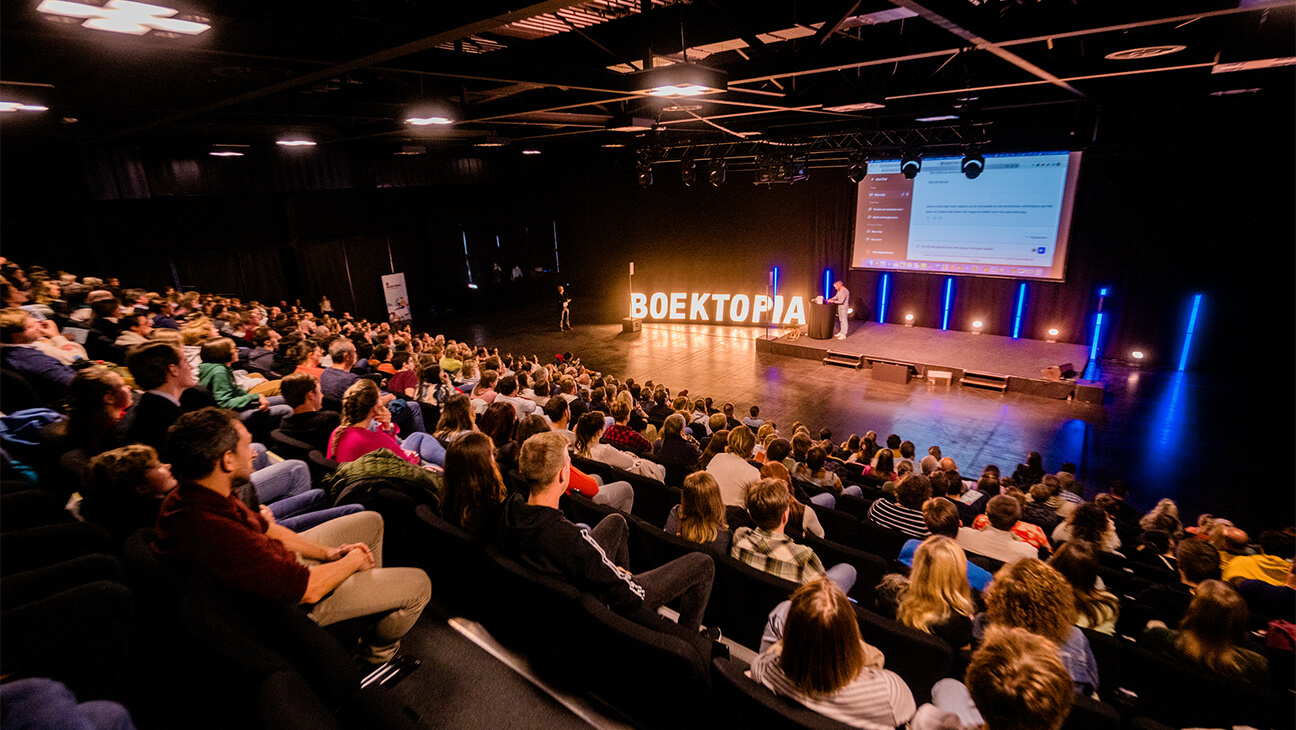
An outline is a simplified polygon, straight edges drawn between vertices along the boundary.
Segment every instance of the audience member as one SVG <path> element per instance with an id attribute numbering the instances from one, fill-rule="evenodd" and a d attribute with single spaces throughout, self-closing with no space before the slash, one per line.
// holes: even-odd
<path id="1" fill-rule="evenodd" d="M 1097 549 L 1092 543 L 1082 540 L 1074 539 L 1061 546 L 1047 563 L 1066 578 L 1071 587 L 1075 606 L 1075 625 L 1109 635 L 1114 634 L 1121 607 L 1119 598 L 1104 588 L 1098 575 L 1099 563 Z"/>
<path id="2" fill-rule="evenodd" d="M 660 481 L 664 481 L 665 475 L 664 466 L 638 457 L 601 442 L 601 437 L 605 429 L 605 416 L 602 412 L 594 411 L 582 415 L 578 421 L 575 430 L 574 453 L 580 457 L 597 461 Z"/>
<path id="3" fill-rule="evenodd" d="M 1139 644 L 1153 651 L 1187 664 L 1199 666 L 1224 677 L 1241 680 L 1259 688 L 1269 688 L 1269 666 L 1265 657 L 1241 646 L 1245 640 L 1248 612 L 1246 603 L 1234 589 L 1222 581 L 1208 579 L 1198 586 L 1177 631 L 1169 629 L 1161 622 L 1153 621 L 1139 638 Z"/>
<path id="4" fill-rule="evenodd" d="M 65 395 L 75 373 L 70 367 L 40 350 L 36 345 L 54 326 L 52 321 L 40 321 L 23 309 L 12 307 L 0 312 L 0 360 L 6 368 L 17 373 L 27 380 L 35 392 L 44 402 L 53 403 Z"/>
<path id="5" fill-rule="evenodd" d="M 718 555 L 728 555 L 732 539 L 732 533 L 725 520 L 725 509 L 720 497 L 718 485 L 713 477 L 705 472 L 695 472 L 684 479 L 680 505 L 673 506 L 668 516 L 665 528 L 666 533 L 679 536 L 690 542 L 705 545 Z"/>
<path id="6" fill-rule="evenodd" d="M 607 427 L 602 435 L 601 440 L 614 447 L 638 456 L 642 456 L 654 451 L 653 444 L 649 443 L 642 435 L 628 426 L 631 410 L 630 405 L 622 401 L 617 401 L 611 405 L 610 414 L 614 422 L 612 426 Z"/>
<path id="7" fill-rule="evenodd" d="M 960 527 L 958 512 L 948 500 L 938 499 L 929 499 L 923 504 L 922 511 L 924 523 L 932 536 L 944 536 L 956 540 Z M 979 591 L 984 591 L 992 579 L 992 575 L 984 569 L 968 561 L 966 567 L 966 576 L 971 587 Z M 905 542 L 896 560 L 907 566 L 912 566 L 916 550 L 922 541 L 918 539 L 910 539 Z"/>
<path id="8" fill-rule="evenodd" d="M 1005 566 L 999 570 L 985 595 L 987 610 L 983 622 L 974 628 L 981 631 L 990 626 L 1018 627 L 1056 643 L 1061 660 L 1072 678 L 1076 693 L 1088 695 L 1099 688 L 1098 666 L 1086 637 L 1075 624 L 1075 611 L 1072 591 L 1064 576 L 1034 557 Z"/>
<path id="9" fill-rule="evenodd" d="M 750 673 L 753 680 L 825 716 L 856 727 L 882 730 L 904 725 L 915 713 L 915 703 L 911 692 L 900 676 L 882 668 L 883 658 L 881 652 L 863 642 L 853 607 L 842 590 L 833 581 L 820 579 L 807 583 L 796 590 L 791 599 L 778 607 L 787 618 L 778 622 L 778 639 L 752 661 Z"/>
<path id="10" fill-rule="evenodd" d="M 786 485 L 779 480 L 765 479 L 755 483 L 747 493 L 747 510 L 757 528 L 740 527 L 734 532 L 730 556 L 756 569 L 792 582 L 803 583 L 825 575 L 832 579 L 847 593 L 856 581 L 856 569 L 845 562 L 826 570 L 812 548 L 794 543 L 784 532 L 789 519 L 791 498 Z"/>
<path id="11" fill-rule="evenodd" d="M 177 348 L 165 343 L 157 342 L 132 349 L 127 357 L 127 365 L 138 388 L 144 391 L 138 400 L 124 415 L 118 425 L 118 443 L 142 443 L 160 451 L 165 447 L 168 428 L 183 414 L 182 396 L 197 384 L 193 369 L 187 359 L 183 358 Z"/>
<path id="12" fill-rule="evenodd" d="M 893 503 L 885 499 L 878 499 L 873 502 L 867 513 L 868 519 L 881 526 L 918 539 L 925 539 L 931 535 L 923 519 L 922 506 L 931 496 L 931 484 L 927 477 L 912 474 L 896 486 L 897 503 Z"/>
<path id="13" fill-rule="evenodd" d="M 1067 520 L 1057 526 L 1051 536 L 1055 543 L 1062 543 L 1074 538 L 1086 540 L 1095 544 L 1104 552 L 1116 552 L 1121 546 L 1121 542 L 1115 531 L 1114 524 L 1109 515 L 1100 507 L 1093 503 L 1083 503 L 1075 509 Z"/>
<path id="14" fill-rule="evenodd" d="M 754 447 L 754 436 L 752 431 L 744 426 L 740 425 L 728 432 L 723 453 L 715 453 L 715 441 L 720 432 L 713 436 L 712 444 L 708 446 L 707 452 L 715 454 L 708 460 L 705 452 L 702 459 L 707 461 L 703 468 L 717 480 L 725 506 L 733 506 L 746 507 L 746 490 L 760 479 L 759 470 L 748 462 Z"/>
<path id="15" fill-rule="evenodd" d="M 336 412 L 322 410 L 323 395 L 318 379 L 309 373 L 296 372 L 281 379 L 280 393 L 286 405 L 292 408 L 292 413 L 281 420 L 279 430 L 285 435 L 305 443 L 322 453 L 327 452 L 330 436 L 340 423 L 340 415 Z"/>
<path id="16" fill-rule="evenodd" d="M 251 435 L 229 412 L 208 408 L 181 417 L 170 433 L 170 452 L 181 456 L 173 464 L 180 483 L 164 500 L 158 517 L 156 551 L 198 569 L 231 588 L 265 599 L 310 605 L 310 617 L 322 626 L 371 614 L 382 617 L 367 634 L 362 653 L 362 659 L 378 665 L 391 659 L 398 651 L 400 639 L 414 625 L 431 595 L 427 575 L 415 568 L 382 568 L 382 518 L 375 512 L 361 512 L 330 521 L 299 534 L 273 522 L 267 509 L 255 514 L 234 496 L 234 491 L 251 477 L 253 457 Z"/>
<path id="17" fill-rule="evenodd" d="M 1012 527 L 1010 532 L 1027 544 L 1046 553 L 1052 553 L 1052 546 L 1042 528 L 1035 524 L 1019 519 Z M 1010 486 L 1003 492 L 1004 496 L 1010 497 L 1017 501 L 1020 509 L 1024 512 L 1026 506 L 1029 502 L 1021 490 L 1014 486 Z M 978 515 L 970 522 L 973 529 L 984 530 L 989 523 L 989 518 L 985 515 Z"/>
<path id="18" fill-rule="evenodd" d="M 1016 499 L 1006 495 L 998 495 L 991 499 L 987 507 L 987 523 L 984 529 L 979 530 L 968 527 L 959 529 L 958 543 L 969 552 L 1006 563 L 1013 563 L 1020 559 L 1036 557 L 1038 553 L 1036 548 L 1011 532 L 1012 528 L 1017 524 L 1020 513 L 1020 505 Z"/>
<path id="19" fill-rule="evenodd" d="M 1275 586 L 1284 586 L 1292 565 L 1292 559 L 1296 552 L 1296 541 L 1290 533 L 1276 530 L 1266 530 L 1260 534 L 1261 554 L 1237 556 L 1229 561 L 1223 573 L 1222 580 L 1236 586 L 1241 581 L 1251 579 L 1260 580 Z"/>
<path id="20" fill-rule="evenodd" d="M 341 463 L 353 461 L 371 452 L 386 448 L 410 463 L 444 465 L 445 449 L 429 433 L 417 432 L 402 441 L 398 440 L 399 428 L 394 424 L 387 403 L 393 396 L 380 394 L 376 384 L 369 380 L 357 380 L 344 394 L 339 425 L 330 437 L 327 457 Z M 371 425 L 377 422 L 377 427 L 371 430 Z"/>
<path id="21" fill-rule="evenodd" d="M 340 403 L 350 387 L 361 378 L 351 371 L 355 366 L 358 358 L 355 344 L 346 338 L 337 338 L 328 347 L 328 354 L 331 364 L 318 375 L 324 397 Z"/>
<path id="22" fill-rule="evenodd" d="M 909 580 L 896 609 L 896 620 L 905 625 L 943 639 L 957 652 L 971 645 L 974 609 L 967 573 L 968 561 L 962 548 L 951 538 L 938 535 L 925 539 L 915 551 Z"/>
<path id="23" fill-rule="evenodd" d="M 247 392 L 236 383 L 230 364 L 237 361 L 238 355 L 233 341 L 228 338 L 216 338 L 206 341 L 201 347 L 200 355 L 202 363 L 198 370 L 199 383 L 211 393 L 218 406 L 239 412 L 240 419 L 246 425 L 253 424 L 267 431 L 278 427 L 280 420 L 294 411 L 286 404 L 281 396 L 268 397 Z"/>
<path id="24" fill-rule="evenodd" d="M 773 461 L 764 465 L 760 471 L 760 479 L 776 479 L 783 482 L 787 487 L 791 498 L 789 522 L 784 532 L 796 542 L 802 542 L 807 533 L 822 539 L 826 536 L 815 510 L 806 507 L 820 497 L 827 497 L 831 499 L 831 495 L 825 494 L 807 498 L 802 491 L 798 497 L 799 492 L 786 468 L 781 462 Z"/>
<path id="25" fill-rule="evenodd" d="M 445 491 L 440 507 L 442 517 L 452 524 L 462 528 L 479 537 L 488 529 L 492 529 L 498 524 L 500 508 L 508 493 L 498 467 L 493 458 L 494 444 L 486 434 L 474 432 L 466 434 L 452 442 L 446 452 L 445 467 Z"/>
<path id="26" fill-rule="evenodd" d="M 709 599 L 715 569 L 712 558 L 699 552 L 682 556 L 658 568 L 636 575 L 628 571 L 627 523 L 621 514 L 608 515 L 590 531 L 570 523 L 557 506 L 572 476 L 566 439 L 556 433 L 534 435 L 522 445 L 518 468 L 531 489 L 527 498 L 514 494 L 504 504 L 495 540 L 505 551 L 534 570 L 563 577 L 579 589 L 594 594 L 616 612 L 635 618 L 636 611 L 654 612 L 660 606 L 680 598 L 679 625 L 697 632 Z"/>

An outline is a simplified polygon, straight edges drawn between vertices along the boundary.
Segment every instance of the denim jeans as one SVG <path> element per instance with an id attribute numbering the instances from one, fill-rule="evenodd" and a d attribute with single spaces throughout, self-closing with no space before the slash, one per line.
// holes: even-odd
<path id="1" fill-rule="evenodd" d="M 312 489 L 310 473 L 306 463 L 299 460 L 286 460 L 252 472 L 251 482 L 261 503 L 269 505 L 284 498 L 302 494 Z"/>
<path id="2" fill-rule="evenodd" d="M 411 434 L 403 440 L 402 446 L 406 449 L 418 452 L 424 462 L 444 466 L 445 462 L 446 450 L 434 436 L 425 432 L 416 432 Z"/>
<path id="3" fill-rule="evenodd" d="M 353 504 L 330 507 L 326 493 L 320 489 L 313 489 L 298 495 L 286 497 L 268 505 L 277 523 L 296 532 L 308 530 L 332 519 L 363 511 L 363 505 Z"/>

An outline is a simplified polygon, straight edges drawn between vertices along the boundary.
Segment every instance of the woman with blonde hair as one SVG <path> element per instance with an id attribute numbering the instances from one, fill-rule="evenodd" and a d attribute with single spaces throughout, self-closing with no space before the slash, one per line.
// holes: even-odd
<path id="1" fill-rule="evenodd" d="M 970 646 L 972 638 L 972 617 L 975 611 L 967 575 L 967 556 L 956 541 L 946 536 L 933 536 L 920 543 L 915 553 L 908 587 L 900 598 L 896 614 L 897 620 L 907 626 L 944 639 L 956 651 Z"/>
<path id="2" fill-rule="evenodd" d="M 664 530 L 670 534 L 679 536 L 690 542 L 704 545 L 720 555 L 728 555 L 732 534 L 725 520 L 725 508 L 721 499 L 718 485 L 713 476 L 705 472 L 695 472 L 684 479 L 680 504 L 671 508 Z"/>
<path id="3" fill-rule="evenodd" d="M 1152 621 L 1139 639 L 1139 644 L 1153 651 L 1183 662 L 1200 666 L 1223 676 L 1244 681 L 1262 688 L 1269 687 L 1269 667 L 1266 657 L 1238 646 L 1245 640 L 1249 610 L 1242 596 L 1226 583 L 1216 580 L 1206 580 L 1199 584 L 1177 631 L 1170 630 L 1161 621 Z"/>
<path id="4" fill-rule="evenodd" d="M 759 427 L 756 434 L 756 445 L 753 456 L 753 460 L 763 463 L 766 457 L 766 448 L 769 442 L 777 437 L 774 423 L 766 422 Z"/>
<path id="5" fill-rule="evenodd" d="M 1140 518 L 1139 526 L 1143 531 L 1160 530 L 1165 530 L 1170 533 L 1172 537 L 1177 539 L 1184 534 L 1177 506 L 1173 499 L 1163 498 L 1156 503 L 1153 509 Z M 1172 518 L 1177 529 L 1173 531 L 1166 530 L 1166 522 L 1162 516 Z"/>
<path id="6" fill-rule="evenodd" d="M 1060 657 L 1072 678 L 1077 693 L 1088 695 L 1099 688 L 1098 668 L 1087 638 L 1075 624 L 1075 607 L 1071 588 L 1063 574 L 1036 558 L 1025 558 L 999 569 L 985 595 L 987 609 L 983 622 L 978 623 L 974 635 L 988 626 L 1001 626 L 1022 628 L 1057 644 Z"/>
<path id="7" fill-rule="evenodd" d="M 494 402 L 496 396 L 495 387 L 499 379 L 499 373 L 491 368 L 482 372 L 479 382 L 473 387 L 470 394 L 470 398 L 474 400 L 482 400 L 488 405 Z"/>
<path id="8" fill-rule="evenodd" d="M 445 463 L 445 448 L 428 433 L 416 432 L 402 442 L 397 437 L 400 428 L 391 422 L 391 414 L 386 405 L 392 399 L 391 395 L 382 395 L 374 381 L 361 379 L 349 387 L 343 395 L 340 424 L 330 436 L 327 457 L 340 463 L 350 462 L 379 449 L 388 449 L 405 460 L 418 465 L 434 464 L 439 467 Z"/>
<path id="9" fill-rule="evenodd" d="M 1071 587 L 1076 611 L 1075 625 L 1109 635 L 1114 634 L 1121 607 L 1119 598 L 1102 587 L 1098 577 L 1099 561 L 1097 548 L 1088 540 L 1072 539 L 1061 546 L 1047 563 L 1066 578 Z"/>
<path id="10" fill-rule="evenodd" d="M 917 709 L 911 691 L 899 676 L 882 668 L 883 658 L 880 651 L 863 643 L 854 608 L 843 592 L 831 579 L 821 578 L 802 585 L 793 594 L 781 630 L 781 637 L 751 662 L 750 675 L 753 680 L 825 716 L 856 727 L 878 730 L 905 725 Z"/>

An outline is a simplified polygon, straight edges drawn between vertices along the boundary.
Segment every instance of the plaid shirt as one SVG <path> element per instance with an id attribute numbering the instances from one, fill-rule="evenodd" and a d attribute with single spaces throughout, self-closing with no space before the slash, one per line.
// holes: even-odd
<path id="1" fill-rule="evenodd" d="M 796 543 L 784 534 L 758 528 L 739 527 L 734 534 L 730 552 L 732 557 L 749 566 L 774 576 L 800 584 L 824 576 L 826 572 L 819 558 L 811 548 Z"/>
<path id="2" fill-rule="evenodd" d="M 651 452 L 652 446 L 642 435 L 625 425 L 616 424 L 606 429 L 600 440 L 624 450 L 629 450 L 638 453 L 644 453 Z"/>

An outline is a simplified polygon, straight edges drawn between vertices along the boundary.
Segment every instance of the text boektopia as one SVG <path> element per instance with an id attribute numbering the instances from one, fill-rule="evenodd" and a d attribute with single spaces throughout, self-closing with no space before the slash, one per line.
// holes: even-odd
<path id="1" fill-rule="evenodd" d="M 737 324 L 805 325 L 805 302 L 802 296 L 792 297 L 738 294 L 658 292 L 652 294 L 630 293 L 631 318 L 667 321 L 698 321 Z"/>

